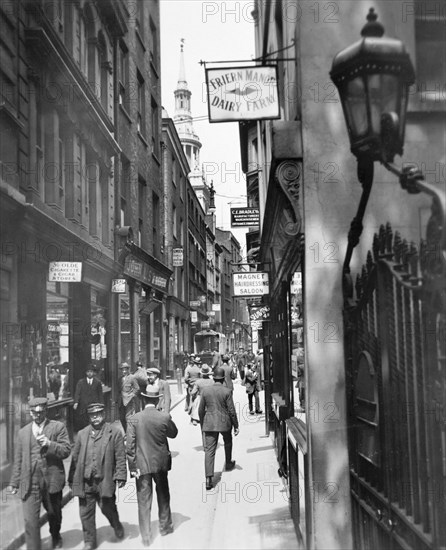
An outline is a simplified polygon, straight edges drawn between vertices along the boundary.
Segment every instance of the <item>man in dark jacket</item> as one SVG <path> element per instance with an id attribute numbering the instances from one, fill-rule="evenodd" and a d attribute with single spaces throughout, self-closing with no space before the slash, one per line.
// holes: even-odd
<path id="1" fill-rule="evenodd" d="M 116 504 L 115 490 L 117 482 L 119 489 L 125 485 L 127 477 L 124 442 L 121 430 L 113 424 L 105 423 L 104 405 L 100 403 L 92 403 L 87 410 L 91 424 L 78 433 L 73 453 L 69 476 L 69 482 L 72 487 L 73 496 L 79 496 L 79 508 L 84 536 L 84 550 L 93 550 L 97 546 L 96 533 L 96 502 L 114 530 L 116 538 L 121 541 L 124 537 L 124 529 L 120 522 Z"/>
<path id="2" fill-rule="evenodd" d="M 103 403 L 103 394 L 101 382 L 94 376 L 96 372 L 96 367 L 93 365 L 89 365 L 86 369 L 86 377 L 79 380 L 77 383 L 75 391 L 73 409 L 78 413 L 76 425 L 78 431 L 79 430 L 89 425 L 89 418 L 87 412 L 88 406 L 93 403 Z"/>
<path id="3" fill-rule="evenodd" d="M 41 544 L 39 520 L 42 502 L 47 512 L 53 548 L 62 548 L 62 540 L 60 534 L 62 515 L 62 491 L 65 484 L 65 473 L 63 460 L 69 456 L 71 449 L 69 438 L 65 425 L 61 422 L 47 419 L 47 398 L 34 398 L 29 402 L 30 412 L 33 421 L 21 429 L 18 434 L 14 464 L 10 487 L 10 492 L 16 494 L 19 490 L 23 503 L 23 513 L 25 524 L 25 537 L 27 550 L 40 550 Z"/>
<path id="4" fill-rule="evenodd" d="M 205 464 L 206 490 L 212 489 L 212 480 L 214 473 L 214 465 L 219 433 L 223 436 L 225 452 L 225 470 L 233 470 L 236 462 L 232 460 L 232 428 L 234 428 L 234 435 L 237 436 L 239 432 L 238 420 L 232 396 L 232 391 L 223 385 L 225 378 L 225 371 L 220 367 L 216 367 L 213 374 L 214 385 L 203 387 L 198 411 L 201 427 L 203 434 L 203 443 L 205 454 Z"/>
<path id="5" fill-rule="evenodd" d="M 152 482 L 155 481 L 159 513 L 159 529 L 162 536 L 173 532 L 173 528 L 170 505 L 170 496 L 168 478 L 168 472 L 171 468 L 171 456 L 167 439 L 177 437 L 178 430 L 170 415 L 157 409 L 158 401 L 160 397 L 159 390 L 148 384 L 145 392 L 141 393 L 142 398 L 146 400 L 145 409 L 129 418 L 126 437 L 126 448 L 130 475 L 136 479 L 139 524 L 143 545 L 148 547 L 151 542 L 151 526 Z"/>

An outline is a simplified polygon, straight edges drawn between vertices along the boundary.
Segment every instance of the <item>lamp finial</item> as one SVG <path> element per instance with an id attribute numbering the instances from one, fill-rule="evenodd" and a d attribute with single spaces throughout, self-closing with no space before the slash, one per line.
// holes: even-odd
<path id="1" fill-rule="evenodd" d="M 378 15 L 375 12 L 374 8 L 370 8 L 367 17 L 367 22 L 361 31 L 361 36 L 366 37 L 382 37 L 385 29 L 381 23 L 377 22 Z"/>

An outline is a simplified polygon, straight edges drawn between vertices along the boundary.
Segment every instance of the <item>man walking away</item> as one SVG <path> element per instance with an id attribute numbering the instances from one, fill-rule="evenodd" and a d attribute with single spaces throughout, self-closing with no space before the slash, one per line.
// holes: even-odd
<path id="1" fill-rule="evenodd" d="M 79 432 L 75 443 L 69 477 L 69 483 L 72 488 L 73 495 L 79 497 L 79 509 L 84 538 L 84 550 L 94 550 L 97 544 L 96 531 L 96 502 L 113 528 L 116 538 L 121 541 L 124 537 L 124 530 L 120 521 L 116 505 L 116 482 L 120 488 L 125 485 L 127 477 L 124 442 L 121 431 L 116 425 L 105 422 L 104 405 L 100 403 L 90 404 L 87 410 L 89 417 L 90 425 Z"/>
<path id="2" fill-rule="evenodd" d="M 11 493 L 16 494 L 19 490 L 23 503 L 23 513 L 25 525 L 25 538 L 27 550 L 41 550 L 40 526 L 39 521 L 42 502 L 47 513 L 53 548 L 62 548 L 62 539 L 60 535 L 62 516 L 62 491 L 65 484 L 65 473 L 63 460 L 69 456 L 71 449 L 69 438 L 65 425 L 61 422 L 47 419 L 47 410 L 48 398 L 33 398 L 29 403 L 32 422 L 23 427 L 18 433 L 12 477 L 9 488 Z"/>
<path id="3" fill-rule="evenodd" d="M 206 490 L 212 489 L 212 480 L 214 473 L 215 452 L 217 448 L 219 433 L 221 433 L 223 437 L 225 452 L 225 469 L 228 471 L 234 469 L 235 462 L 232 458 L 232 428 L 234 428 L 234 435 L 237 436 L 239 432 L 239 425 L 231 390 L 224 386 L 225 372 L 221 367 L 217 367 L 214 371 L 213 375 L 214 381 L 213 385 L 202 388 L 201 397 L 198 411 L 201 427 L 203 434 L 203 445 L 205 453 L 205 464 Z"/>
<path id="4" fill-rule="evenodd" d="M 171 468 L 171 456 L 167 439 L 177 437 L 178 430 L 170 415 L 166 412 L 159 411 L 157 407 L 160 396 L 158 389 L 148 385 L 145 392 L 140 395 L 147 401 L 144 410 L 131 417 L 128 422 L 126 438 L 126 450 L 130 475 L 136 479 L 139 525 L 143 546 L 149 546 L 151 542 L 151 509 L 153 492 L 152 482 L 155 481 L 159 513 L 159 525 L 160 533 L 163 537 L 173 532 L 173 526 L 170 505 L 170 496 L 168 478 L 168 472 Z"/>

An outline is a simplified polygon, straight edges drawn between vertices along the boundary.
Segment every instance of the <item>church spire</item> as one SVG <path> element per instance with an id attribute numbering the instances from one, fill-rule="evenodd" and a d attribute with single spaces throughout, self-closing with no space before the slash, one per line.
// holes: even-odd
<path id="1" fill-rule="evenodd" d="M 184 45 L 185 39 L 181 37 L 180 54 L 180 67 L 179 76 L 177 84 L 177 89 L 183 89 L 187 90 L 188 89 L 188 85 L 186 79 L 185 73 L 184 54 Z"/>

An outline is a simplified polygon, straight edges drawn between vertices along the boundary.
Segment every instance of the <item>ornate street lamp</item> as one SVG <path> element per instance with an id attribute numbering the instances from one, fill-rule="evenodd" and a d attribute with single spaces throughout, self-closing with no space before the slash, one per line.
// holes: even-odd
<path id="1" fill-rule="evenodd" d="M 406 114 L 409 86 L 415 82 L 415 73 L 409 56 L 404 45 L 400 40 L 384 37 L 384 27 L 378 22 L 375 11 L 371 7 L 367 17 L 367 23 L 361 31 L 362 39 L 338 53 L 334 59 L 330 75 L 339 92 L 350 139 L 352 153 L 358 158 L 358 162 L 369 164 L 376 160 L 393 161 L 395 154 L 402 155 Z"/>
<path id="2" fill-rule="evenodd" d="M 350 295 L 351 289 L 350 270 L 349 266 L 354 246 L 358 244 L 362 229 L 362 222 L 373 182 L 373 166 L 375 161 L 379 161 L 390 171 L 398 176 L 401 186 L 410 193 L 424 192 L 430 194 L 434 199 L 433 209 L 437 214 L 439 220 L 440 242 L 443 264 L 446 258 L 446 233 L 445 212 L 446 204 L 445 193 L 437 187 L 426 182 L 422 174 L 416 167 L 406 165 L 402 170 L 393 164 L 394 155 L 403 153 L 405 125 L 409 86 L 415 82 L 415 73 L 409 56 L 403 43 L 396 39 L 384 37 L 384 28 L 378 21 L 374 8 L 370 8 L 367 18 L 367 22 L 361 32 L 362 39 L 341 51 L 334 58 L 330 75 L 339 92 L 350 140 L 351 150 L 358 160 L 358 178 L 363 186 L 363 190 L 357 213 L 352 222 L 348 237 L 348 245 L 344 262 L 344 290 Z"/>

